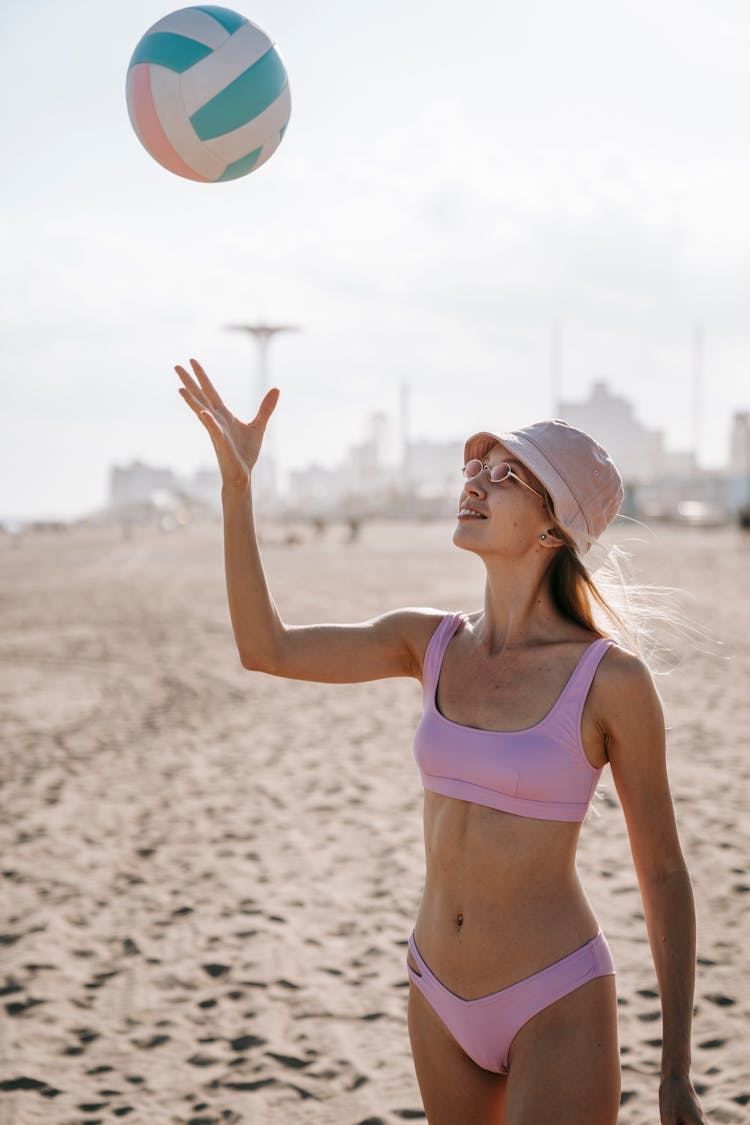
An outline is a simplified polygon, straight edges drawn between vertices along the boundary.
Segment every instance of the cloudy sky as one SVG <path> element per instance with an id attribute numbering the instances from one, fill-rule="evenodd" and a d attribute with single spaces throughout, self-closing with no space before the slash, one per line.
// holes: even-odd
<path id="1" fill-rule="evenodd" d="M 0 29 L 4 91 L 4 171 L 0 183 L 0 356 L 0 517 L 75 516 L 105 502 L 109 467 L 138 459 L 186 472 L 213 463 L 209 438 L 178 397 L 174 364 L 199 357 L 238 415 L 257 410 L 252 343 L 225 325 L 262 319 L 298 324 L 305 330 L 274 341 L 270 380 L 282 393 L 270 425 L 285 467 L 337 463 L 348 444 L 364 437 L 367 416 L 376 409 L 396 417 L 402 379 L 410 381 L 413 437 L 462 438 L 477 428 L 508 428 L 550 415 L 550 330 L 561 324 L 563 398 L 586 397 L 595 379 L 633 400 L 642 423 L 664 430 L 668 449 L 686 448 L 692 440 L 691 333 L 699 323 L 706 343 L 698 457 L 706 467 L 725 464 L 732 411 L 750 408 L 750 168 L 748 136 L 750 10 L 744 0 L 523 0 L 318 1 L 264 0 L 234 6 L 275 39 L 290 75 L 294 111 L 285 139 L 270 161 L 249 177 L 223 184 L 197 184 L 167 173 L 146 154 L 131 129 L 124 94 L 126 68 L 136 43 L 154 22 L 176 6 L 151 0 L 1 0 Z"/>

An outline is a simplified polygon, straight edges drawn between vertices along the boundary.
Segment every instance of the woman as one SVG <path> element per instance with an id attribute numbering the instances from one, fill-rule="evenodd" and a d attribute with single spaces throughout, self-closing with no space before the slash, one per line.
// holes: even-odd
<path id="1" fill-rule="evenodd" d="M 587 435 L 559 421 L 541 422 L 512 434 L 477 433 L 466 442 L 464 481 L 453 542 L 479 556 L 486 566 L 484 608 L 469 615 L 405 608 L 356 625 L 285 626 L 268 591 L 253 526 L 251 476 L 279 390 L 268 391 L 253 422 L 242 424 L 228 410 L 200 365 L 192 359 L 193 375 L 178 365 L 182 396 L 210 433 L 221 471 L 227 587 L 232 624 L 243 667 L 289 678 L 329 682 L 356 682 L 401 675 L 421 679 L 426 706 L 415 737 L 415 753 L 425 790 L 426 883 L 407 955 L 409 977 L 408 1024 L 417 1077 L 430 1125 L 615 1125 L 620 1091 L 614 968 L 606 941 L 576 875 L 575 854 L 580 826 L 604 764 L 609 763 L 626 819 L 663 1006 L 663 1044 L 659 1098 L 662 1125 L 695 1125 L 705 1120 L 689 1076 L 695 957 L 695 921 L 691 886 L 677 834 L 666 772 L 664 718 L 648 668 L 639 657 L 603 634 L 594 624 L 587 591 L 605 606 L 580 561 L 617 513 L 622 497 L 621 478 L 605 451 Z"/>

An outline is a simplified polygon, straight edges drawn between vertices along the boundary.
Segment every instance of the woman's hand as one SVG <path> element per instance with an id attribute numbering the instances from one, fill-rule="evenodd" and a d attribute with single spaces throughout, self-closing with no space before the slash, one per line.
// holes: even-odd
<path id="1" fill-rule="evenodd" d="M 661 1125 L 708 1125 L 707 1121 L 689 1076 L 683 1076 L 662 1078 L 659 1088 L 659 1102 L 661 1121 Z"/>
<path id="2" fill-rule="evenodd" d="M 196 359 L 190 359 L 195 379 L 179 364 L 175 369 L 183 384 L 179 391 L 183 398 L 207 429 L 216 453 L 224 487 L 242 490 L 248 486 L 252 469 L 258 458 L 266 426 L 278 400 L 280 392 L 277 388 L 271 388 L 264 397 L 255 418 L 249 423 L 240 422 L 226 407 L 203 369 Z"/>

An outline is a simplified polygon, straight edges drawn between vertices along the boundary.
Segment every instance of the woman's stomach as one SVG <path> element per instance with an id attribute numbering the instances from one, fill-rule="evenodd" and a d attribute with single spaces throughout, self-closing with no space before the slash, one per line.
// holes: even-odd
<path id="1" fill-rule="evenodd" d="M 467 999 L 499 990 L 560 959 L 593 937 L 599 926 L 576 873 L 574 857 L 581 824 L 526 818 L 426 792 L 424 819 L 426 867 L 425 886 L 415 925 L 415 940 L 424 959 L 446 987 Z"/>

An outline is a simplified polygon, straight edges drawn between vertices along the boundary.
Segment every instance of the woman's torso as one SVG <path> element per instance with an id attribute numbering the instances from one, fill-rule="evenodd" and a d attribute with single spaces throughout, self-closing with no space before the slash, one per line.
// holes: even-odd
<path id="1" fill-rule="evenodd" d="M 504 988 L 567 954 L 594 936 L 599 926 L 576 874 L 575 853 L 581 825 L 579 820 L 538 819 L 424 789 L 425 887 L 415 926 L 415 938 L 421 953 L 447 987 L 467 999 Z M 597 638 L 574 625 L 561 641 L 506 653 L 495 659 L 480 650 L 472 631 L 476 614 L 464 617 L 451 634 L 431 677 L 425 668 L 425 712 L 433 724 L 444 724 L 458 747 L 462 737 L 472 739 L 471 729 L 508 733 L 538 727 L 561 699 L 587 650 Z M 587 692 L 580 719 L 581 768 L 593 778 L 606 761 L 602 731 L 592 694 Z M 492 744 L 492 734 L 478 736 Z"/>

